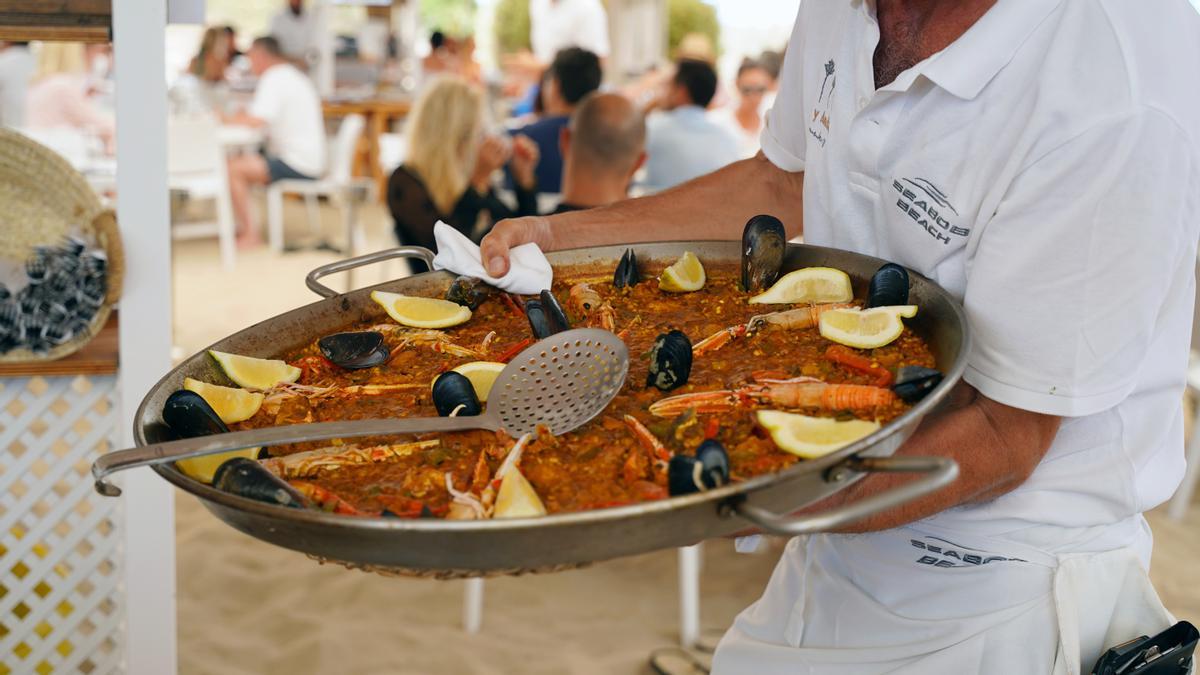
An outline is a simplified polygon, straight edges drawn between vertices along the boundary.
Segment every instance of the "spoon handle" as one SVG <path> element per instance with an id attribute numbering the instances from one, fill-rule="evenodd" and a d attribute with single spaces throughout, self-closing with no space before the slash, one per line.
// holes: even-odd
<path id="1" fill-rule="evenodd" d="M 460 417 L 405 418 L 359 420 L 302 424 L 232 432 L 159 443 L 108 453 L 95 461 L 91 468 L 97 492 L 107 496 L 120 496 L 121 490 L 107 481 L 106 477 L 115 472 L 137 467 L 152 465 L 235 450 L 293 443 L 368 436 L 457 431 L 477 429 L 499 430 L 500 424 L 496 417 L 485 414 L 480 416 Z"/>

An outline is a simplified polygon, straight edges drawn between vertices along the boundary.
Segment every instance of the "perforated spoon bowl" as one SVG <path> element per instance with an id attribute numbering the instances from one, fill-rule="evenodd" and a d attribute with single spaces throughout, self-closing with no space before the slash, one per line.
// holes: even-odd
<path id="1" fill-rule="evenodd" d="M 477 429 L 502 430 L 517 438 L 543 424 L 556 434 L 572 431 L 597 416 L 619 392 L 626 378 L 629 363 L 627 346 L 613 333 L 596 329 L 570 329 L 540 340 L 513 358 L 495 380 L 484 414 L 467 417 L 399 418 L 312 423 L 233 432 L 147 445 L 106 454 L 91 465 L 97 492 L 107 496 L 120 496 L 121 490 L 106 480 L 110 474 L 127 469 L 249 448 L 354 437 L 457 431 Z"/>

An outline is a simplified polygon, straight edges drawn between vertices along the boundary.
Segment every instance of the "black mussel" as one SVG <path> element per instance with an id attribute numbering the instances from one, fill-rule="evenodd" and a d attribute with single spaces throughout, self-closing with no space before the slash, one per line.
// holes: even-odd
<path id="1" fill-rule="evenodd" d="M 103 277 L 105 273 L 107 265 L 107 261 L 106 257 L 103 253 L 93 252 L 88 253 L 81 257 L 81 268 L 84 273 L 91 277 Z"/>
<path id="2" fill-rule="evenodd" d="M 68 235 L 60 249 L 65 253 L 77 257 L 83 254 L 87 247 L 87 243 L 79 237 Z"/>
<path id="3" fill-rule="evenodd" d="M 439 376 L 433 384 L 432 395 L 435 406 L 440 416 L 475 416 L 481 414 L 482 408 L 473 386 L 468 378 L 456 371 L 447 371 Z"/>
<path id="4" fill-rule="evenodd" d="M 163 420 L 180 438 L 190 438 L 229 432 L 228 428 L 209 404 L 197 393 L 187 390 L 179 390 L 168 396 L 162 411 Z"/>
<path id="5" fill-rule="evenodd" d="M 748 221 L 743 231 L 741 265 L 741 282 L 745 292 L 758 293 L 771 286 L 779 277 L 786 251 L 786 231 L 781 221 L 771 215 L 756 215 Z"/>
<path id="6" fill-rule="evenodd" d="M 549 318 L 553 333 L 557 333 L 566 330 L 570 328 L 570 323 L 564 310 L 554 294 L 549 289 L 545 289 L 540 292 L 540 299 L 543 309 Z"/>
<path id="7" fill-rule="evenodd" d="M 21 311 L 20 307 L 17 303 L 9 301 L 10 302 L 0 302 L 0 325 L 11 327 L 16 326 L 21 315 Z"/>
<path id="8" fill-rule="evenodd" d="M 631 287 L 641 282 L 641 276 L 636 256 L 633 249 L 627 249 L 622 256 L 614 273 L 613 285 L 617 288 Z"/>
<path id="9" fill-rule="evenodd" d="M 657 337 L 650 353 L 649 371 L 646 386 L 653 386 L 663 391 L 669 391 L 685 384 L 689 378 L 692 361 L 692 344 L 685 334 L 678 330 L 673 330 Z"/>
<path id="10" fill-rule="evenodd" d="M 384 335 L 375 331 L 361 331 L 336 333 L 321 338 L 318 342 L 318 347 L 325 358 L 336 365 L 349 370 L 371 368 L 382 364 L 388 360 L 390 351 L 384 342 Z"/>
<path id="11" fill-rule="evenodd" d="M 729 458 L 724 448 L 718 441 L 710 439 L 703 442 L 696 452 L 696 456 L 682 455 L 674 455 L 668 463 L 668 491 L 671 496 L 679 496 L 709 490 L 729 483 Z"/>
<path id="12" fill-rule="evenodd" d="M 213 477 L 213 486 L 218 489 L 235 495 L 262 502 L 293 508 L 304 508 L 308 502 L 296 489 L 266 469 L 257 461 L 244 457 L 236 457 L 223 462 L 216 470 Z"/>
<path id="13" fill-rule="evenodd" d="M 26 260 L 25 267 L 27 276 L 31 284 L 36 284 L 41 282 L 46 276 L 48 266 L 44 255 L 40 254 L 35 254 Z"/>
<path id="14" fill-rule="evenodd" d="M 730 466 L 728 454 L 721 443 L 713 439 L 707 439 L 696 450 L 696 460 L 702 464 L 701 479 L 708 489 L 719 487 L 728 483 L 730 474 Z"/>
<path id="15" fill-rule="evenodd" d="M 0 302 L 6 301 L 11 298 L 11 292 L 5 284 L 0 283 Z"/>
<path id="16" fill-rule="evenodd" d="M 473 310 L 485 301 L 497 293 L 497 289 L 480 279 L 467 276 L 459 276 L 452 282 L 445 295 L 445 299 Z"/>
<path id="17" fill-rule="evenodd" d="M 524 310 L 532 332 L 535 339 L 540 340 L 550 336 L 555 333 L 551 318 L 544 307 L 540 299 L 530 299 L 524 302 Z"/>
<path id="18" fill-rule="evenodd" d="M 879 268 L 870 281 L 868 292 L 867 307 L 895 306 L 908 304 L 909 286 L 910 282 L 908 272 L 904 267 L 894 263 L 887 263 Z"/>
<path id="19" fill-rule="evenodd" d="M 943 380 L 943 375 L 937 370 L 920 366 L 905 366 L 897 370 L 895 382 L 892 387 L 893 391 L 904 401 L 911 404 L 918 402 L 938 385 Z"/>

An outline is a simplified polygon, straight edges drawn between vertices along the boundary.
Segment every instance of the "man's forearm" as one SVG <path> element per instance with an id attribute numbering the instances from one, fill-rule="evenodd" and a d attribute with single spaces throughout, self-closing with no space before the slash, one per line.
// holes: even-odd
<path id="1" fill-rule="evenodd" d="M 802 203 L 803 173 L 785 173 L 760 155 L 751 159 L 740 161 L 672 189 L 647 197 L 625 201 L 606 207 L 551 217 L 549 248 L 558 249 L 621 243 L 631 243 L 669 239 L 737 239 L 748 218 L 763 213 L 774 215 L 784 223 L 790 238 L 799 235 L 802 227 Z"/>
<path id="2" fill-rule="evenodd" d="M 991 500 L 1016 488 L 1028 478 L 1051 444 L 1059 426 L 1059 418 L 1011 408 L 985 398 L 968 385 L 960 384 L 949 410 L 927 418 L 896 454 L 911 456 L 939 456 L 953 458 L 961 468 L 958 479 L 947 487 L 886 512 L 879 513 L 844 528 L 842 532 L 863 532 L 889 529 L 926 518 L 954 506 Z M 807 508 L 803 512 L 819 512 L 883 492 L 915 479 L 912 475 L 889 474 L 872 474 L 830 497 Z"/>

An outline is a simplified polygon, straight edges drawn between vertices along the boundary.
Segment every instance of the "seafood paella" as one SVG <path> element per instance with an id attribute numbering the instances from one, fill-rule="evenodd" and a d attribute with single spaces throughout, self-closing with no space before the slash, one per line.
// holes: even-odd
<path id="1" fill-rule="evenodd" d="M 774 472 L 846 446 L 904 413 L 942 379 L 927 343 L 902 322 L 920 309 L 907 304 L 909 278 L 903 267 L 888 264 L 875 273 L 865 297 L 854 297 L 849 277 L 839 270 L 817 266 L 780 274 L 785 246 L 783 226 L 771 216 L 757 216 L 746 225 L 741 264 L 706 263 L 687 253 L 677 261 L 638 261 L 636 248 L 628 250 L 615 270 L 590 266 L 556 267 L 552 287 L 535 296 L 514 296 L 471 278 L 457 277 L 438 299 L 375 292 L 378 314 L 271 360 L 211 352 L 233 384 L 190 380 L 167 399 L 162 419 L 181 437 L 301 423 L 378 418 L 479 415 L 485 408 L 491 383 L 505 364 L 537 340 L 572 327 L 595 327 L 615 333 L 627 345 L 631 363 L 624 386 L 597 418 L 565 434 L 545 427 L 515 439 L 502 432 L 470 431 L 283 445 L 178 461 L 177 466 L 190 477 L 246 497 L 297 508 L 317 508 L 349 516 L 470 519 L 538 516 L 671 498 Z"/>

